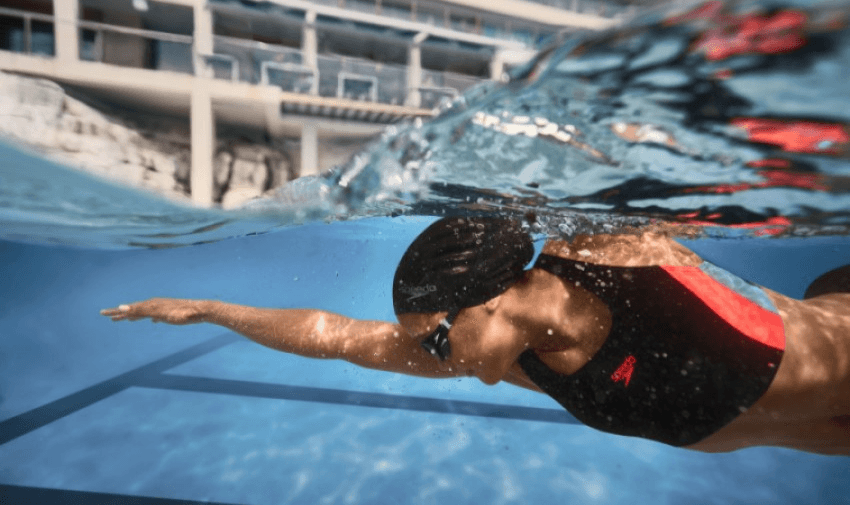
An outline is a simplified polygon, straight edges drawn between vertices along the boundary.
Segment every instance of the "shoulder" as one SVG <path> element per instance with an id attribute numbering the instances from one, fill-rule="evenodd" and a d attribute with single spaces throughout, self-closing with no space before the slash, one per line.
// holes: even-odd
<path id="1" fill-rule="evenodd" d="M 646 232 L 638 234 L 618 234 L 578 235 L 570 241 L 548 241 L 544 247 L 542 253 L 569 259 L 589 263 L 617 266 L 644 266 L 659 265 L 682 266 L 697 266 L 703 262 L 700 257 L 669 236 L 654 232 Z"/>

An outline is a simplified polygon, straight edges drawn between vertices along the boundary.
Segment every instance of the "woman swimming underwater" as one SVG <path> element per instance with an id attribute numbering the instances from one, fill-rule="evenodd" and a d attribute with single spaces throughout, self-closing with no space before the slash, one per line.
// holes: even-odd
<path id="1" fill-rule="evenodd" d="M 527 268 L 535 253 L 530 235 L 515 221 L 501 218 L 446 218 L 433 223 L 408 247 L 396 271 L 393 289 L 394 307 L 399 323 L 357 320 L 319 310 L 254 308 L 209 300 L 152 299 L 101 311 L 116 321 L 148 318 L 172 324 L 213 323 L 231 329 L 265 346 L 306 357 L 343 359 L 365 367 L 434 378 L 476 376 L 488 385 L 503 381 L 550 395 L 584 424 L 606 432 L 646 438 L 699 451 L 719 452 L 760 445 L 781 446 L 825 454 L 850 454 L 850 298 L 847 266 L 816 280 L 802 302 L 750 284 L 703 260 L 680 244 L 659 234 L 578 236 L 572 242 L 548 241 L 533 267 Z"/>

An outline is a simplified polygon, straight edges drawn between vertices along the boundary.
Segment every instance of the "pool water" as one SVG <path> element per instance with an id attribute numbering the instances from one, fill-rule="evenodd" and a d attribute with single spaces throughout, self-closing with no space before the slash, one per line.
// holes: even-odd
<path id="1" fill-rule="evenodd" d="M 800 1 L 804 8 L 740 3 L 728 12 L 712 1 L 686 15 L 654 13 L 617 32 L 562 40 L 526 67 L 514 70 L 510 83 L 485 85 L 450 103 L 432 123 L 397 126 L 346 165 L 320 177 L 301 179 L 238 212 L 183 207 L 72 171 L 23 148 L 0 143 L 0 475 L 0 503 L 137 503 L 316 504 L 543 503 L 658 504 L 849 503 L 850 463 L 846 457 L 824 457 L 786 449 L 754 448 L 713 456 L 641 440 L 604 434 L 580 425 L 550 398 L 508 385 L 486 386 L 474 379 L 430 380 L 361 369 L 338 361 L 307 360 L 267 349 L 213 325 L 175 326 L 108 321 L 98 310 L 155 296 L 216 299 L 263 307 L 311 307 L 365 319 L 394 320 L 390 292 L 394 268 L 406 247 L 427 224 L 443 214 L 536 214 L 536 231 L 557 239 L 648 224 L 682 231 L 682 242 L 710 261 L 746 279 L 796 298 L 822 272 L 850 263 L 850 118 L 847 111 L 850 53 L 847 7 Z"/>
<path id="2" fill-rule="evenodd" d="M 1 242 L 0 373 L 0 482 L 11 503 L 34 503 L 35 488 L 60 490 L 65 503 L 85 492 L 135 497 L 248 504 L 303 503 L 847 503 L 848 458 L 817 456 L 787 449 L 757 448 L 718 455 L 700 454 L 642 440 L 603 434 L 577 424 L 550 398 L 508 385 L 488 387 L 473 379 L 430 380 L 361 369 L 342 362 L 309 360 L 273 351 L 211 325 L 177 327 L 146 322 L 113 323 L 98 314 L 100 308 L 154 296 L 214 298 L 258 306 L 323 308 L 353 317 L 392 320 L 390 293 L 392 270 L 409 242 L 432 219 L 405 217 L 303 226 L 269 234 L 169 250 L 100 251 Z M 792 296 L 800 296 L 810 280 L 850 258 L 847 240 L 817 237 L 805 239 L 698 240 L 687 244 L 721 267 Z M 107 503 L 91 501 L 105 496 L 83 495 L 82 503 Z"/>

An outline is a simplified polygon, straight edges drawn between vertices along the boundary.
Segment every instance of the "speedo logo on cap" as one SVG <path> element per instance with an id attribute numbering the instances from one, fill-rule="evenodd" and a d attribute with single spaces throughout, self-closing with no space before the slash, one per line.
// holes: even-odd
<path id="1" fill-rule="evenodd" d="M 432 284 L 422 286 L 404 287 L 400 287 L 400 291 L 408 296 L 407 301 L 409 301 L 429 294 L 437 291 L 437 286 Z"/>

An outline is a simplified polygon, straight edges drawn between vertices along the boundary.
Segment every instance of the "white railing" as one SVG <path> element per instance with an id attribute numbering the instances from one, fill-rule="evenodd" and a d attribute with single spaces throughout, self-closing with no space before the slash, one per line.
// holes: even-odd
<path id="1" fill-rule="evenodd" d="M 214 78 L 230 80 L 238 83 L 240 74 L 238 62 L 234 56 L 223 54 L 207 54 L 202 56 L 204 63 L 209 70 Z"/>
<path id="2" fill-rule="evenodd" d="M 11 18 L 20 20 L 21 24 L 19 29 L 11 24 L 4 24 L 3 31 L 4 40 L 0 41 L 0 49 L 29 54 L 40 54 L 50 56 L 55 55 L 55 39 L 53 35 L 54 16 L 50 15 L 0 7 L 0 18 Z"/>
<path id="3" fill-rule="evenodd" d="M 80 30 L 80 58 L 84 60 L 143 68 L 174 71 L 193 74 L 194 70 L 192 61 L 193 39 L 191 35 L 176 34 L 89 21 L 81 20 L 76 23 Z M 104 41 L 108 37 L 114 38 L 108 44 Z M 117 47 L 120 43 L 122 47 Z"/>
<path id="4" fill-rule="evenodd" d="M 334 55 L 317 56 L 317 69 L 305 66 L 303 52 L 298 49 L 231 37 L 216 35 L 214 39 L 214 53 L 201 55 L 201 60 L 213 78 L 277 86 L 286 91 L 399 105 L 406 103 L 409 92 L 420 93 L 422 107 L 431 108 L 482 80 L 474 77 L 451 73 L 422 70 L 423 86 L 414 90 L 408 90 L 408 70 L 407 66 Z M 119 65 L 196 74 L 193 61 L 193 36 L 80 20 L 77 24 L 80 36 L 79 57 L 83 60 Z M 5 40 L 0 37 L 0 50 L 55 55 L 54 16 L 0 7 L 0 18 L 20 19 L 17 30 L 14 23 L 6 23 Z M 34 45 L 33 29 L 44 39 Z"/>
<path id="5" fill-rule="evenodd" d="M 373 76 L 362 75 L 345 72 L 340 72 L 338 76 L 337 97 L 358 100 L 378 101 L 378 79 Z"/>
<path id="6" fill-rule="evenodd" d="M 400 105 L 404 103 L 407 97 L 407 67 L 402 65 L 390 64 L 334 55 L 320 55 L 318 59 L 319 79 L 318 94 L 322 96 L 367 100 L 396 105 Z M 366 90 L 367 80 L 373 83 Z M 353 76 L 367 76 L 371 79 L 367 79 Z"/>
<path id="7" fill-rule="evenodd" d="M 261 63 L 261 75 L 260 84 L 267 85 L 275 85 L 286 91 L 291 91 L 297 93 L 311 93 L 313 89 L 316 78 L 314 69 L 295 63 L 281 63 L 269 61 L 265 61 Z"/>
<path id="8" fill-rule="evenodd" d="M 543 27 L 538 23 L 517 21 L 498 14 L 489 14 L 437 1 L 417 0 L 406 2 L 394 2 L 386 3 L 380 0 L 312 0 L 313 2 L 329 7 L 386 18 L 407 21 L 451 30 L 467 34 L 488 36 L 506 40 L 515 40 L 525 44 L 534 44 L 542 37 L 555 31 L 550 27 Z M 588 0 L 583 0 L 576 5 L 586 5 Z"/>
<path id="9" fill-rule="evenodd" d="M 269 69 L 277 64 L 286 65 L 286 64 L 301 65 L 303 60 L 301 51 L 297 49 L 233 37 L 214 35 L 214 55 L 226 55 L 234 60 L 234 65 L 238 67 L 238 77 L 240 81 L 258 84 L 268 82 L 274 84 L 275 79 L 269 79 L 268 74 L 264 77 L 263 64 Z"/>
<path id="10" fill-rule="evenodd" d="M 383 63 L 356 58 L 325 54 L 317 56 L 317 69 L 306 65 L 302 50 L 239 38 L 216 35 L 214 45 L 215 55 L 222 58 L 227 57 L 230 64 L 239 70 L 215 72 L 216 78 L 233 79 L 234 73 L 241 81 L 257 84 L 278 86 L 285 91 L 316 94 L 325 97 L 334 97 L 401 105 L 406 102 L 408 93 L 408 68 L 403 65 Z M 436 107 L 445 97 L 451 97 L 483 79 L 446 72 L 423 71 L 429 78 L 420 91 L 426 98 L 427 107 Z"/>

